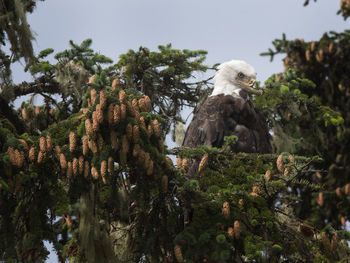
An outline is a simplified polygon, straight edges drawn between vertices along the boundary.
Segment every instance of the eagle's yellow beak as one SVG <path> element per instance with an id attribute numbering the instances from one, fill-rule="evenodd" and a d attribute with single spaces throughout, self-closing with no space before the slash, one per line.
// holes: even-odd
<path id="1" fill-rule="evenodd" d="M 252 93 L 254 94 L 261 95 L 262 93 L 262 91 L 254 89 L 253 87 L 255 83 L 255 79 L 251 78 L 253 79 L 250 79 L 248 83 L 244 82 L 243 81 L 244 87 L 247 91 Z"/>

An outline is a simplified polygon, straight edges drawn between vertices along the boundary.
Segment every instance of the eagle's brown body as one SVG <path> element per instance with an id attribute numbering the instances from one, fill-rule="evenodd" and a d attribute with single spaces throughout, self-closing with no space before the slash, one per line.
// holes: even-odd
<path id="1" fill-rule="evenodd" d="M 238 136 L 238 141 L 233 150 L 236 152 L 259 153 L 271 153 L 271 148 L 268 130 L 266 124 L 256 111 L 251 101 L 243 98 L 239 98 L 228 95 L 221 94 L 214 96 L 208 97 L 194 117 L 187 130 L 183 145 L 192 148 L 201 145 L 205 145 L 217 147 L 221 147 L 224 142 L 224 137 L 234 135 Z"/>
<path id="2" fill-rule="evenodd" d="M 256 111 L 251 101 L 247 97 L 247 93 L 241 90 L 240 97 L 236 97 L 221 94 L 219 95 L 208 97 L 195 115 L 186 132 L 183 145 L 192 148 L 201 145 L 206 145 L 220 148 L 223 145 L 225 136 L 237 135 L 238 139 L 237 143 L 231 148 L 235 152 L 258 153 L 269 153 L 272 151 L 269 139 L 270 137 L 266 123 Z M 198 162 L 194 162 L 190 168 L 189 175 L 193 177 L 197 170 Z"/>

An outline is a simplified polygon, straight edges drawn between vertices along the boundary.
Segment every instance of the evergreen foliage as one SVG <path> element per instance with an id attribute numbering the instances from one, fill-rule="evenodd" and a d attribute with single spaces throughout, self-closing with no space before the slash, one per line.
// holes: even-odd
<path id="1" fill-rule="evenodd" d="M 226 137 L 224 146 L 220 149 L 209 147 L 167 149 L 163 139 L 176 122 L 181 120 L 180 112 L 183 106 L 195 106 L 213 86 L 209 79 L 192 82 L 196 73 L 216 68 L 204 65 L 206 51 L 173 50 L 171 45 L 159 46 L 158 51 L 151 51 L 143 47 L 120 56 L 116 64 L 109 58 L 93 51 L 90 38 L 78 45 L 71 40 L 69 49 L 55 54 L 56 64 L 46 58 L 55 52 L 51 49 L 44 50 L 30 60 L 26 68 L 35 78 L 34 82 L 7 86 L 1 89 L 0 99 L 0 259 L 6 262 L 44 262 L 48 253 L 42 241 L 51 241 L 60 262 L 180 262 L 342 262 L 350 258 L 349 240 L 350 234 L 344 227 L 349 214 L 350 181 L 349 128 L 349 31 L 341 33 L 328 32 L 318 41 L 308 43 L 298 39 L 289 42 L 284 35 L 265 55 L 285 54 L 285 72 L 273 75 L 257 88 L 264 91 L 262 95 L 251 97 L 256 107 L 267 120 L 273 136 L 274 154 L 231 153 L 230 146 L 238 141 L 236 136 Z M 189 180 L 185 177 L 191 157 L 200 160 L 197 178 Z M 2 1 L 15 10 L 22 4 L 30 13 L 36 1 L 14 1 Z M 18 96 L 33 95 L 15 111 L 10 105 Z M 23 43 L 11 42 L 18 50 L 18 57 L 25 56 Z M 33 106 L 34 95 L 44 96 L 44 105 Z M 176 167 L 167 155 L 176 153 L 177 159 Z M 346 1 L 341 1 L 341 13 L 346 16 Z M 18 13 L 12 23 L 25 22 Z M 0 35 L 14 32 L 0 28 Z M 2 60 L 9 65 L 14 61 Z M 15 34 L 16 41 L 22 39 Z M 9 71 L 3 76 L 10 77 Z"/>
<path id="2" fill-rule="evenodd" d="M 11 63 L 23 57 L 27 63 L 33 56 L 33 48 L 31 42 L 34 38 L 27 22 L 26 15 L 27 12 L 32 13 L 38 0 L 3 0 L 0 5 L 0 76 L 0 80 L 6 82 L 7 86 L 11 81 L 11 71 L 10 69 Z M 8 55 L 3 51 L 1 46 L 7 46 L 7 41 L 10 46 L 9 48 L 12 54 Z M 3 85 L 0 85 L 1 89 Z"/>
<path id="3" fill-rule="evenodd" d="M 289 128 L 283 130 L 283 133 L 297 131 L 302 138 L 305 149 L 296 152 L 303 155 L 306 148 L 309 154 L 319 154 L 324 160 L 322 169 L 329 172 L 314 179 L 326 185 L 322 191 L 325 196 L 325 205 L 316 210 L 311 195 L 305 192 L 304 200 L 310 201 L 305 202 L 299 216 L 303 218 L 310 218 L 320 226 L 324 226 L 328 221 L 339 227 L 344 224 L 344 218 L 349 218 L 349 203 L 346 198 L 347 189 L 350 178 L 349 156 L 350 138 L 349 134 L 350 124 L 350 117 L 349 112 L 350 98 L 349 75 L 350 65 L 347 58 L 350 54 L 349 48 L 350 32 L 347 30 L 341 33 L 331 32 L 325 33 L 319 41 L 305 42 L 299 39 L 288 41 L 285 36 L 280 40 L 275 40 L 273 44 L 275 49 L 264 54 L 272 56 L 276 54 L 284 54 L 285 73 L 281 76 L 274 76 L 269 82 L 274 83 L 274 79 L 284 80 L 286 75 L 294 74 L 300 78 L 306 78 L 312 81 L 314 85 L 301 85 L 294 87 L 298 83 L 294 82 L 289 82 L 289 88 L 300 90 L 299 96 L 305 95 L 313 101 L 314 106 L 319 105 L 319 112 L 313 116 L 317 111 L 310 110 L 310 106 L 301 107 L 296 105 L 295 109 L 302 109 L 298 116 L 290 109 L 285 112 L 288 116 L 280 119 L 285 125 L 292 124 Z"/>

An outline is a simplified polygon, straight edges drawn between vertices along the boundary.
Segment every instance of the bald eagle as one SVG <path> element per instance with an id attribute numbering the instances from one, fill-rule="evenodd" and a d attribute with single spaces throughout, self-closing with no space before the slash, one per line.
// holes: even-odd
<path id="1" fill-rule="evenodd" d="M 256 72 L 252 66 L 243 61 L 237 60 L 233 60 L 221 64 L 215 76 L 215 85 L 212 93 L 204 102 L 196 113 L 185 134 L 183 145 L 192 148 L 201 145 L 206 145 L 216 147 L 222 147 L 225 136 L 237 135 L 238 139 L 237 143 L 231 148 L 235 152 L 258 153 L 269 153 L 272 151 L 270 143 L 270 137 L 266 123 L 256 110 L 249 98 L 248 93 L 259 95 L 262 92 L 253 88 L 256 78 Z M 190 169 L 189 173 L 193 175 L 197 171 L 198 164 L 194 163 Z"/>

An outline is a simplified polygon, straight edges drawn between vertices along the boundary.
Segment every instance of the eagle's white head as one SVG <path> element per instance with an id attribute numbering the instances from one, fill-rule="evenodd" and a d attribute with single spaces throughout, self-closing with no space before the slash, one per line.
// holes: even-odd
<path id="1" fill-rule="evenodd" d="M 218 70 L 214 78 L 215 80 L 215 84 L 214 89 L 211 96 L 220 95 L 218 94 L 230 95 L 236 97 L 241 97 L 240 92 L 242 90 L 256 94 L 261 94 L 261 92 L 253 88 L 256 78 L 256 73 L 253 67 L 245 62 L 240 60 L 230 60 L 232 61 L 225 62 L 218 66 Z"/>

